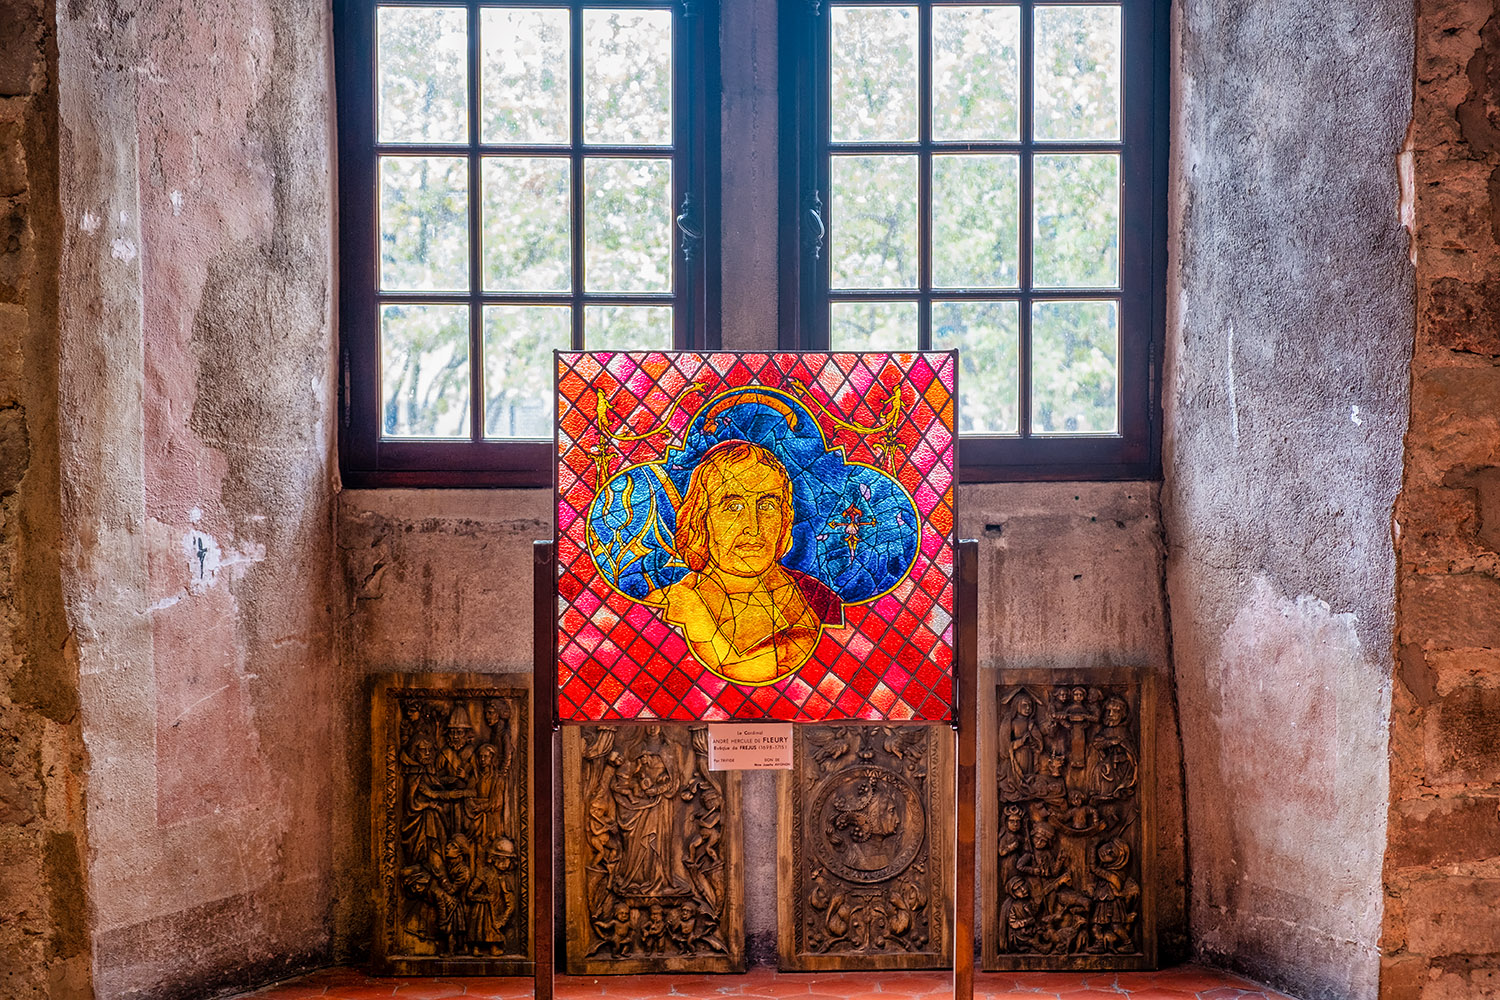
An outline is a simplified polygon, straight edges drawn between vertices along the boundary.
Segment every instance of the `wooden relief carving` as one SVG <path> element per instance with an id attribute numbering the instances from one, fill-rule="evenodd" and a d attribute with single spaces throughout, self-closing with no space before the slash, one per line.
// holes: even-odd
<path id="1" fill-rule="evenodd" d="M 706 726 L 627 725 L 570 727 L 564 730 L 565 844 L 567 864 L 566 969 L 575 975 L 676 971 L 731 972 L 744 970 L 743 885 L 739 814 L 739 774 L 709 771 Z"/>
<path id="2" fill-rule="evenodd" d="M 1152 700 L 1147 675 L 1122 669 L 1095 671 L 1007 671 L 995 694 L 993 798 L 985 804 L 988 823 L 982 848 L 984 893 L 984 965 L 992 969 L 1154 967 L 1156 948 L 1152 903 L 1154 874 L 1153 785 L 1150 773 Z"/>
<path id="3" fill-rule="evenodd" d="M 794 770 L 779 775 L 779 967 L 789 970 L 940 968 L 951 964 L 952 841 L 953 837 L 952 732 L 948 726 L 919 725 L 899 726 L 798 726 L 794 732 Z"/>
<path id="4" fill-rule="evenodd" d="M 529 691 L 514 679 L 483 675 L 426 674 L 378 676 L 372 701 L 374 780 L 372 815 L 378 884 L 374 965 L 383 971 L 404 974 L 451 972 L 498 975 L 531 973 L 530 884 Z"/>

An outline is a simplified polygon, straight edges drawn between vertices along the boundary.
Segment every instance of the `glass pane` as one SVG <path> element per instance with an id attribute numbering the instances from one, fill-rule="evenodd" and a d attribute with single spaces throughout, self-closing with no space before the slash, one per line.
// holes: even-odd
<path id="1" fill-rule="evenodd" d="M 466 157 L 395 157 L 380 157 L 381 196 L 380 203 L 380 285 L 383 290 L 468 290 L 468 174 Z"/>
<path id="2" fill-rule="evenodd" d="M 481 96 L 481 137 L 483 142 L 528 144 L 549 143 L 565 144 L 570 141 L 569 17 L 567 10 L 537 10 L 482 8 L 480 74 Z"/>
<path id="3" fill-rule="evenodd" d="M 1115 287 L 1118 283 L 1119 210 L 1119 175 L 1117 154 L 1055 154 L 1034 157 L 1035 206 L 1034 211 L 1033 284 L 1038 287 Z"/>
<path id="4" fill-rule="evenodd" d="M 938 155 L 933 157 L 933 282 L 938 287 L 1017 287 L 1019 255 L 1019 158 L 1013 155 Z"/>
<path id="5" fill-rule="evenodd" d="M 381 315 L 381 395 L 383 435 L 387 437 L 469 438 L 470 398 L 468 306 L 456 305 L 385 305 Z"/>
<path id="6" fill-rule="evenodd" d="M 467 95 L 467 48 L 466 12 L 461 8 L 418 8 L 380 7 L 377 14 L 378 111 L 380 142 L 468 142 Z"/>
<path id="7" fill-rule="evenodd" d="M 1019 6 L 998 7 L 934 7 L 933 12 L 933 136 L 938 140 L 968 139 L 1011 140 L 1019 139 L 1020 21 Z"/>
<path id="8" fill-rule="evenodd" d="M 590 158 L 585 161 L 585 250 L 586 284 L 589 291 L 666 291 L 671 289 L 671 161 L 663 159 Z"/>
<path id="9" fill-rule="evenodd" d="M 917 139 L 917 15 L 915 7 L 856 7 L 834 6 L 831 10 L 831 133 L 833 141 L 911 141 Z"/>
<path id="10" fill-rule="evenodd" d="M 830 343 L 832 351 L 914 351 L 918 349 L 918 311 L 915 302 L 833 302 L 830 307 Z"/>
<path id="11" fill-rule="evenodd" d="M 571 310 L 565 306 L 521 306 L 503 305 L 484 308 L 484 350 L 485 437 L 490 438 L 551 438 L 553 433 L 553 384 L 552 351 L 569 349 L 571 341 Z"/>
<path id="12" fill-rule="evenodd" d="M 1044 6 L 1035 10 L 1034 133 L 1038 140 L 1116 140 L 1120 139 L 1121 99 L 1121 10 L 1119 6 Z"/>
<path id="13" fill-rule="evenodd" d="M 587 306 L 585 310 L 584 324 L 585 350 L 637 351 L 665 351 L 673 348 L 673 311 L 671 306 Z"/>
<path id="14" fill-rule="evenodd" d="M 837 156 L 831 157 L 832 197 L 830 223 L 832 231 L 831 286 L 839 288 L 915 288 L 917 279 L 917 157 L 904 155 Z"/>
<path id="15" fill-rule="evenodd" d="M 1019 333 L 1018 306 L 1016 302 L 935 302 L 932 307 L 932 350 L 960 349 L 960 387 L 959 428 L 961 433 L 986 434 L 1014 434 L 1018 432 Z"/>
<path id="16" fill-rule="evenodd" d="M 570 218 L 570 161 L 564 157 L 488 157 L 481 164 L 484 199 L 482 208 L 484 280 L 486 290 L 517 291 L 568 291 L 571 287 Z"/>
<path id="17" fill-rule="evenodd" d="M 584 140 L 591 143 L 642 144 L 671 144 L 672 131 L 671 103 L 672 83 L 672 14 L 665 10 L 588 10 L 583 13 L 584 56 Z"/>
<path id="18" fill-rule="evenodd" d="M 1117 330 L 1118 304 L 1112 301 L 1086 301 L 1078 302 L 1040 302 L 1033 304 L 1032 335 L 1032 432 L 1039 434 L 1111 434 L 1117 432 L 1118 337 Z"/>

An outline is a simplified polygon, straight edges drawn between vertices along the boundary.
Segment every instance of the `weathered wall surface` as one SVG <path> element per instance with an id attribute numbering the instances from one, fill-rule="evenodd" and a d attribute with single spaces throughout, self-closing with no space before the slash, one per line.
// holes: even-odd
<path id="1" fill-rule="evenodd" d="M 1376 994 L 1387 784 L 1386 743 L 1394 605 L 1390 515 L 1400 476 L 1413 316 L 1412 277 L 1399 211 L 1397 162 L 1411 106 L 1412 20 L 1406 0 L 1319 6 L 1315 25 L 1303 4 L 1189 0 L 1176 6 L 1173 250 L 1164 394 L 1166 479 L 1162 502 L 1168 557 L 1167 581 L 1186 770 L 1192 935 L 1199 954 L 1283 986 L 1305 998 L 1368 998 Z"/>
<path id="2" fill-rule="evenodd" d="M 1409 162 L 1418 309 L 1405 475 L 1397 508 L 1397 673 L 1392 712 L 1389 835 L 1385 864 L 1386 912 L 1381 996 L 1390 1000 L 1442 1000 L 1500 996 L 1500 815 L 1500 448 L 1500 4 L 1490 0 L 1418 3 L 1416 87 Z"/>
<path id="3" fill-rule="evenodd" d="M 350 671 L 361 673 L 414 670 L 531 671 L 531 542 L 551 535 L 551 496 L 547 491 L 345 491 L 340 497 L 339 542 L 349 594 L 343 644 Z M 1050 484 L 960 487 L 958 533 L 981 538 L 981 667 L 987 672 L 998 666 L 1085 666 L 1115 663 L 1154 666 L 1166 681 L 1167 657 L 1159 518 L 1154 484 Z M 775 962 L 775 776 L 745 774 L 746 906 L 752 961 Z M 1170 697 L 1162 698 L 1158 768 L 1164 890 L 1158 915 L 1169 960 L 1186 952 L 1180 766 Z M 358 902 L 347 913 L 348 926 L 357 940 L 368 914 Z M 362 871 L 363 857 L 351 857 L 339 870 Z"/>
<path id="4" fill-rule="evenodd" d="M 127 2 L 60 9 L 62 208 L 66 234 L 61 267 L 63 586 L 80 669 L 84 735 L 90 754 L 89 834 L 95 985 L 100 998 L 199 996 L 218 984 L 250 982 L 330 956 L 334 842 L 348 833 L 329 803 L 347 772 L 348 741 L 333 637 L 331 223 L 327 15 L 322 7 L 289 0 Z"/>
<path id="5" fill-rule="evenodd" d="M 57 167 L 57 56 L 49 3 L 38 0 L 0 0 L 0 996 L 15 1000 L 82 1000 L 91 996 L 85 858 L 84 790 L 87 761 L 80 724 L 76 658 L 66 640 L 58 555 L 61 515 L 58 501 L 57 268 L 61 232 Z"/>

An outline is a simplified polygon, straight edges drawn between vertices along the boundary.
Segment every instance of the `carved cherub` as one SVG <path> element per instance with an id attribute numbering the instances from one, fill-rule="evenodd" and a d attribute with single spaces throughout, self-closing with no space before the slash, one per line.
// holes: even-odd
<path id="1" fill-rule="evenodd" d="M 667 926 L 662 904 L 652 903 L 647 914 L 641 922 L 640 938 L 645 951 L 649 954 L 660 954 L 666 950 L 667 934 Z"/>
<path id="2" fill-rule="evenodd" d="M 633 949 L 634 930 L 631 907 L 620 901 L 614 905 L 611 915 L 593 921 L 596 930 L 602 940 L 591 950 L 590 955 L 606 949 L 610 950 L 614 958 L 625 958 Z"/>
<path id="3" fill-rule="evenodd" d="M 1086 803 L 1083 793 L 1079 791 L 1073 791 L 1068 794 L 1068 808 L 1061 815 L 1062 825 L 1071 833 L 1078 835 L 1086 835 L 1101 832 L 1107 824 L 1100 818 L 1099 811 Z"/>

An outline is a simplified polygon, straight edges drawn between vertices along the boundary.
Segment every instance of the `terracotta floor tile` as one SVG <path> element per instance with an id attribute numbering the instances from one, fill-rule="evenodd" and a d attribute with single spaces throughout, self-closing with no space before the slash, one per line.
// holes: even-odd
<path id="1" fill-rule="evenodd" d="M 423 979 L 406 985 L 398 986 L 394 994 L 397 1000 L 444 1000 L 448 998 L 464 996 L 465 990 L 462 985 L 428 979 Z"/>
<path id="2" fill-rule="evenodd" d="M 783 973 L 757 966 L 744 975 L 690 974 L 633 976 L 557 976 L 557 1000 L 867 1000 L 939 1000 L 951 994 L 951 974 L 945 971 Z M 1199 966 L 1185 966 L 1158 972 L 1013 972 L 976 974 L 975 1000 L 1294 1000 L 1240 977 Z M 357 969 L 337 968 L 316 971 L 303 977 L 243 995 L 238 1000 L 428 1000 L 463 998 L 475 1000 L 530 1000 L 533 982 L 527 977 L 371 977 Z"/>

